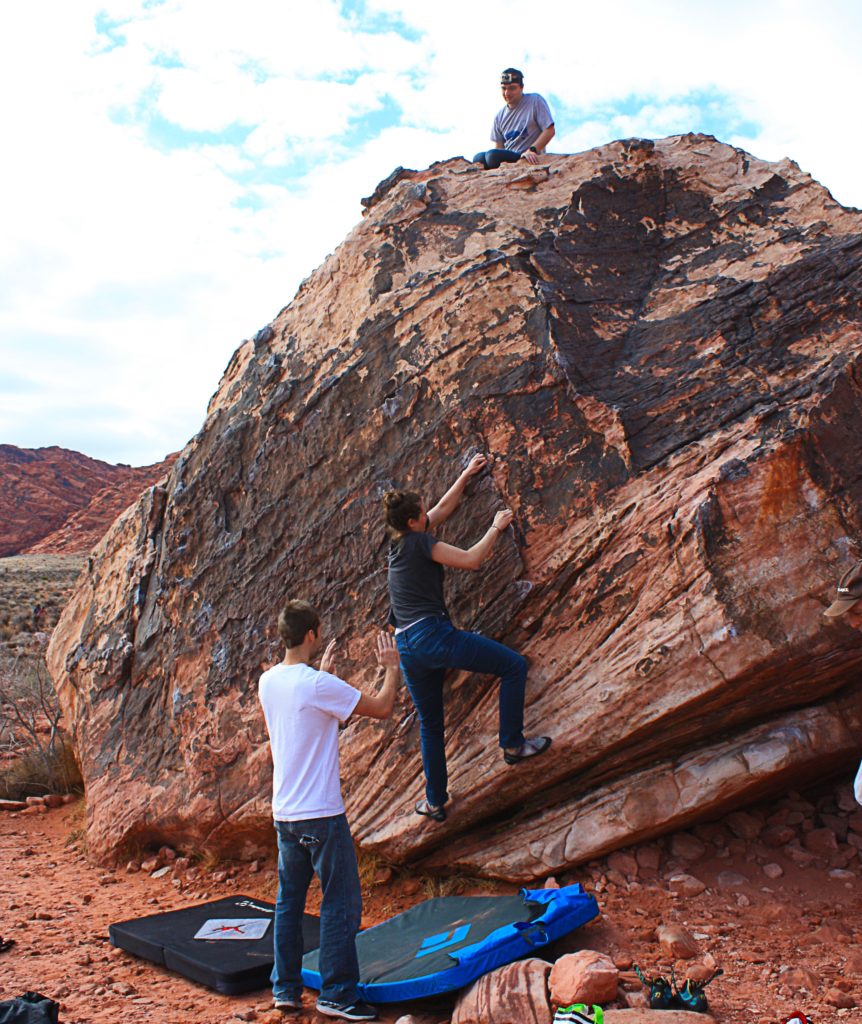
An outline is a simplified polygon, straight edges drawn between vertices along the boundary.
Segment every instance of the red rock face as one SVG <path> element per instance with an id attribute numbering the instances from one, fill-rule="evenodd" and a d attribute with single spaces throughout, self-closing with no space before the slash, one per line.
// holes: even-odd
<path id="1" fill-rule="evenodd" d="M 135 468 L 123 465 L 112 465 L 57 446 L 37 449 L 21 449 L 11 445 L 0 445 L 0 557 L 24 553 L 74 553 L 87 551 L 95 545 L 117 516 L 135 500 L 143 490 L 164 476 L 174 457 L 154 466 Z"/>
<path id="2" fill-rule="evenodd" d="M 307 597 L 323 611 L 326 635 L 339 637 L 338 673 L 362 686 L 372 685 L 372 627 L 386 622 L 385 542 L 378 499 L 394 483 L 437 497 L 476 449 L 495 454 L 494 470 L 475 482 L 444 536 L 455 544 L 475 541 L 500 505 L 513 507 L 517 525 L 478 574 L 448 573 L 449 608 L 456 622 L 505 641 L 529 656 L 527 729 L 555 737 L 548 756 L 507 769 L 496 745 L 497 686 L 487 679 L 455 675 L 448 684 L 447 721 L 452 811 L 443 827 L 419 820 L 411 811 L 422 790 L 417 724 L 406 694 L 389 724 L 353 721 L 342 736 L 344 787 L 354 833 L 362 845 L 391 860 L 520 880 L 540 878 L 634 841 L 684 827 L 823 773 L 849 769 L 862 744 L 860 635 L 821 614 L 862 533 L 862 215 L 844 209 L 790 161 L 770 165 L 701 135 L 613 144 L 524 173 L 516 166 L 480 173 L 459 160 L 393 176 L 369 201 L 367 216 L 266 330 L 235 353 L 200 432 L 185 449 L 164 486 L 147 493 L 109 532 L 55 632 L 49 658 L 77 741 L 88 791 L 90 849 L 107 858 L 134 841 L 252 854 L 271 842 L 269 748 L 256 697 L 256 677 L 281 654 L 273 623 L 284 597 Z"/>

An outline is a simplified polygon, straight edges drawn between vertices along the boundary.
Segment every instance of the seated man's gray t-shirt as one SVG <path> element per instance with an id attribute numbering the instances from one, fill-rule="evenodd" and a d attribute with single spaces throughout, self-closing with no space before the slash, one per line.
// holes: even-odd
<path id="1" fill-rule="evenodd" d="M 428 616 L 448 616 L 443 594 L 444 567 L 433 561 L 430 553 L 437 540 L 427 533 L 413 531 L 398 539 L 390 541 L 388 560 L 388 587 L 391 607 L 390 622 L 400 629 Z"/>
<path id="2" fill-rule="evenodd" d="M 494 118 L 491 138 L 497 147 L 522 154 L 532 146 L 544 130 L 555 123 L 547 103 L 541 95 L 537 94 L 524 93 L 518 105 L 512 109 L 505 105 Z"/>

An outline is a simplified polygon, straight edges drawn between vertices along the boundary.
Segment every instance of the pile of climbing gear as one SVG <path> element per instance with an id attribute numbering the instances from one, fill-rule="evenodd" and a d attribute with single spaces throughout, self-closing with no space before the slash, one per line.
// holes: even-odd
<path id="1" fill-rule="evenodd" d="M 677 984 L 673 968 L 671 968 L 670 979 L 660 976 L 649 978 L 645 977 L 638 966 L 634 965 L 633 969 L 641 981 L 649 989 L 649 1006 L 653 1009 L 676 1009 L 702 1013 L 708 1012 L 708 1002 L 704 990 L 714 979 L 723 974 L 723 970 L 718 967 L 706 981 L 686 979 L 680 988 Z"/>

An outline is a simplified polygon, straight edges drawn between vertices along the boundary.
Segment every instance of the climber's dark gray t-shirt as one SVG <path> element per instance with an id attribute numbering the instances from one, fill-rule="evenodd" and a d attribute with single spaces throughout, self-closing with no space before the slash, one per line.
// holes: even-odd
<path id="1" fill-rule="evenodd" d="M 423 618 L 431 616 L 448 616 L 443 594 L 444 567 L 433 561 L 431 555 L 436 539 L 428 533 L 412 531 L 399 539 L 390 541 L 388 560 L 388 586 L 391 608 L 390 622 L 398 628 L 403 628 Z"/>

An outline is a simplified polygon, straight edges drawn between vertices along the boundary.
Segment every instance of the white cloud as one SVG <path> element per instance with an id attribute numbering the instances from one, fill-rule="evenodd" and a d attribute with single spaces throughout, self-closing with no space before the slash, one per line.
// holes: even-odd
<path id="1" fill-rule="evenodd" d="M 862 204 L 857 173 L 862 151 L 851 106 L 861 90 L 862 15 L 850 1 L 809 5 L 793 0 L 728 0 L 720 5 L 674 0 L 620 0 L 611 11 L 590 3 L 560 2 L 367 0 L 366 13 L 345 13 L 335 0 L 248 0 L 240 7 L 225 0 L 174 0 L 145 6 L 141 0 L 71 0 L 50 5 L 7 5 L 0 13 L 0 88 L 15 99 L 4 111 L 7 143 L 0 190 L 0 379 L 28 378 L 32 385 L 0 404 L 0 440 L 27 446 L 53 442 L 122 461 L 152 461 L 183 444 L 201 423 L 207 401 L 234 347 L 272 317 L 360 216 L 359 199 L 398 164 L 416 167 L 485 147 L 499 98 L 498 72 L 509 63 L 524 68 L 528 88 L 554 97 L 558 108 L 556 151 L 578 151 L 626 135 L 658 136 L 716 123 L 729 125 L 730 140 L 769 160 L 791 155 L 845 203 Z M 406 39 L 391 28 L 398 19 L 415 31 Z M 386 111 L 400 109 L 398 124 Z"/>

